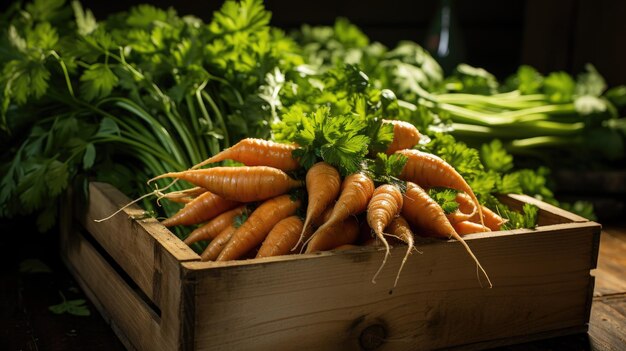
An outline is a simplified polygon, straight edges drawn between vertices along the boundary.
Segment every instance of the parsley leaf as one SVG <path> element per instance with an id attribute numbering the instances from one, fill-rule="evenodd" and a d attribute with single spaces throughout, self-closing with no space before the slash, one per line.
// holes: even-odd
<path id="1" fill-rule="evenodd" d="M 110 95 L 112 91 L 117 85 L 119 80 L 107 64 L 96 63 L 92 65 L 84 72 L 80 78 L 81 84 L 81 92 L 85 99 L 92 100 Z"/>
<path id="2" fill-rule="evenodd" d="M 502 142 L 498 139 L 494 139 L 491 143 L 482 145 L 480 154 L 481 160 L 483 164 L 487 170 L 492 170 L 498 172 L 504 172 L 508 171 L 513 168 L 513 159 L 512 155 L 508 154 L 504 148 Z"/>

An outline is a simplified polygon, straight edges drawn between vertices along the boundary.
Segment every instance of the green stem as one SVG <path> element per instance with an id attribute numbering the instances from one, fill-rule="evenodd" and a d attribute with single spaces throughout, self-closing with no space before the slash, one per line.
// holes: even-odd
<path id="1" fill-rule="evenodd" d="M 564 123 L 548 121 L 538 121 L 529 123 L 523 123 L 507 126 L 487 126 L 459 123 L 453 123 L 451 134 L 457 136 L 490 138 L 524 138 L 538 136 L 557 136 L 578 135 L 584 131 L 585 127 L 584 123 L 580 122 L 574 123 Z"/>
<path id="2" fill-rule="evenodd" d="M 190 116 L 197 145 L 199 149 L 200 154 L 204 157 L 208 157 L 206 145 L 203 141 L 205 140 L 201 136 L 201 132 L 202 128 L 198 121 L 198 116 L 192 99 L 190 95 L 185 96 L 185 100 Z"/>
<path id="3" fill-rule="evenodd" d="M 211 96 L 206 91 L 202 91 L 202 96 L 209 104 L 217 117 L 219 123 L 224 135 L 224 143 L 223 147 L 225 148 L 230 147 L 230 139 L 227 127 L 223 116 L 220 110 Z"/>

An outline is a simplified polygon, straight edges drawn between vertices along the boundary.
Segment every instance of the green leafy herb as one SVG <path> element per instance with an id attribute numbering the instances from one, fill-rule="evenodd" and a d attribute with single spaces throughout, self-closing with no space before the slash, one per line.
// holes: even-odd
<path id="1" fill-rule="evenodd" d="M 67 300 L 61 292 L 60 294 L 63 300 L 62 302 L 56 305 L 49 306 L 49 310 L 55 314 L 62 314 L 66 313 L 77 316 L 90 316 L 90 311 L 85 304 L 87 302 L 83 299 Z"/>

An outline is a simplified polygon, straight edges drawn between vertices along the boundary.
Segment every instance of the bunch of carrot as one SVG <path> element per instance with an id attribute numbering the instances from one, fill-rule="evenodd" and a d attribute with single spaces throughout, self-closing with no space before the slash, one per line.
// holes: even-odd
<path id="1" fill-rule="evenodd" d="M 380 268 L 384 265 L 390 252 L 388 238 L 406 243 L 407 249 L 402 266 L 414 247 L 414 234 L 448 239 L 453 238 L 462 243 L 483 273 L 482 267 L 460 235 L 496 230 L 506 221 L 480 204 L 469 185 L 454 168 L 437 156 L 414 149 L 421 136 L 413 124 L 397 121 L 386 121 L 394 124 L 394 139 L 385 152 L 389 155 L 397 154 L 407 159 L 397 182 L 379 183 L 373 181 L 376 177 L 364 170 L 342 177 L 335 167 L 323 161 L 317 162 L 307 170 L 302 169 L 291 153 L 299 146 L 256 139 L 245 139 L 187 171 L 166 173 L 152 180 L 170 177 L 192 182 L 197 188 L 163 194 L 164 199 L 186 203 L 179 212 L 162 222 L 165 226 L 198 225 L 184 241 L 189 245 L 201 241 L 209 242 L 201 256 L 203 260 L 221 261 L 350 248 L 356 245 L 380 244 L 385 248 L 385 255 Z M 459 205 L 455 212 L 446 214 L 438 203 L 429 196 L 425 189 L 444 186 L 459 191 L 456 200 Z M 238 161 L 246 166 L 201 168 L 199 167 L 226 160 Z M 292 191 L 306 186 L 306 193 Z"/>

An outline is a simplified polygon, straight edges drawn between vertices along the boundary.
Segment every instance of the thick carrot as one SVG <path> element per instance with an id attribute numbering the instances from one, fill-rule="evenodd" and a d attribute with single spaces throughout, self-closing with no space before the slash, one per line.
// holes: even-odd
<path id="1" fill-rule="evenodd" d="M 296 160 L 292 157 L 292 153 L 297 147 L 297 145 L 291 144 L 283 144 L 261 139 L 251 138 L 247 138 L 230 147 L 194 166 L 193 169 L 199 168 L 205 165 L 226 160 L 232 160 L 243 163 L 248 166 L 267 166 L 279 169 L 285 171 L 292 171 L 298 169 L 300 166 Z"/>
<path id="2" fill-rule="evenodd" d="M 401 216 L 396 216 L 391 222 L 387 228 L 387 231 L 392 235 L 396 237 L 407 244 L 407 250 L 404 256 L 399 269 L 394 283 L 395 288 L 399 279 L 400 274 L 411 252 L 414 247 L 414 236 L 407 221 Z"/>
<path id="3" fill-rule="evenodd" d="M 318 162 L 311 167 L 307 172 L 306 177 L 306 185 L 308 196 L 308 202 L 306 215 L 300 238 L 297 243 L 300 244 L 304 238 L 304 232 L 309 229 L 311 221 L 316 221 L 322 214 L 327 207 L 335 200 L 339 194 L 341 185 L 341 179 L 338 171 L 332 166 L 324 162 Z"/>
<path id="4" fill-rule="evenodd" d="M 215 261 L 224 248 L 230 240 L 237 229 L 232 222 L 227 227 L 222 230 L 209 244 L 206 248 L 201 255 L 201 261 Z"/>
<path id="5" fill-rule="evenodd" d="M 462 236 L 468 234 L 484 232 L 490 232 L 491 230 L 487 227 L 477 223 L 468 220 L 457 222 L 452 224 L 457 233 Z"/>
<path id="6" fill-rule="evenodd" d="M 350 216 L 358 214 L 366 209 L 374 191 L 374 183 L 369 177 L 362 173 L 355 173 L 346 177 L 343 181 L 341 187 L 340 194 L 327 221 L 322 225 L 318 229 L 313 235 L 314 238 L 318 232 L 326 231 L 326 228 L 343 221 Z"/>
<path id="7" fill-rule="evenodd" d="M 211 219 L 218 215 L 239 205 L 241 205 L 238 202 L 225 199 L 218 195 L 207 191 L 203 193 L 187 204 L 171 217 L 161 222 L 164 226 L 169 227 L 179 225 L 191 225 L 200 223 Z"/>
<path id="8" fill-rule="evenodd" d="M 409 224 L 415 227 L 428 230 L 429 235 L 442 238 L 453 238 L 459 241 L 465 248 L 485 276 L 491 288 L 491 282 L 487 274 L 467 244 L 455 230 L 446 217 L 444 212 L 437 202 L 430 197 L 421 187 L 411 182 L 407 182 L 407 188 L 404 194 L 404 202 L 402 214 Z"/>
<path id="9" fill-rule="evenodd" d="M 392 141 L 389 145 L 386 151 L 388 155 L 392 154 L 399 150 L 406 149 L 410 149 L 419 143 L 420 138 L 420 134 L 416 127 L 410 123 L 402 121 L 396 120 L 383 120 L 383 123 L 389 123 L 393 124 L 393 129 L 394 137 Z"/>
<path id="10" fill-rule="evenodd" d="M 477 215 L 477 208 L 472 199 L 469 195 L 463 192 L 460 192 L 456 194 L 455 200 L 459 205 L 458 209 L 454 212 L 446 215 L 450 222 L 454 224 L 458 222 L 470 220 L 474 215 Z M 476 216 L 477 220 L 479 218 Z"/>
<path id="11" fill-rule="evenodd" d="M 306 247 L 306 253 L 312 253 L 318 251 L 331 250 L 343 245 L 354 243 L 359 235 L 359 226 L 357 220 L 352 216 L 351 216 L 341 222 L 326 226 L 322 230 L 322 227 L 316 231 L 316 235 L 309 241 Z"/>
<path id="12" fill-rule="evenodd" d="M 481 206 L 482 210 L 482 217 L 485 228 L 486 227 L 493 231 L 499 231 L 502 225 L 506 223 L 508 220 L 503 218 L 496 213 L 485 206 Z M 480 222 L 480 218 L 477 212 L 475 215 L 470 218 L 470 221 L 476 222 Z"/>
<path id="13" fill-rule="evenodd" d="M 199 241 L 213 239 L 223 230 L 230 225 L 231 225 L 235 217 L 241 215 L 246 209 L 245 205 L 225 212 L 219 215 L 208 222 L 192 231 L 184 241 L 188 246 Z"/>
<path id="14" fill-rule="evenodd" d="M 396 186 L 388 184 L 384 184 L 375 189 L 367 207 L 367 222 L 378 238 L 383 244 L 385 248 L 385 255 L 380 267 L 372 279 L 372 283 L 375 283 L 376 278 L 385 264 L 390 253 L 389 245 L 384 236 L 383 231 L 400 212 L 403 202 L 403 197 L 400 189 Z"/>
<path id="15" fill-rule="evenodd" d="M 297 216 L 290 216 L 277 223 L 271 230 L 263 242 L 256 256 L 257 257 L 268 257 L 288 254 L 292 248 L 296 247 L 299 239 L 302 232 L 303 224 L 302 220 Z M 305 239 L 308 237 L 305 231 Z M 310 234 L 310 230 L 306 232 Z"/>
<path id="16" fill-rule="evenodd" d="M 401 150 L 396 152 L 407 157 L 407 161 L 401 173 L 400 178 L 420 185 L 421 187 L 428 188 L 437 186 L 446 187 L 465 192 L 470 196 L 477 207 L 480 214 L 481 212 L 480 204 L 469 184 L 465 180 L 452 166 L 436 155 L 412 149 L 410 150 Z M 482 225 L 482 214 L 480 215 Z"/>
<path id="17" fill-rule="evenodd" d="M 284 172 L 275 168 L 264 166 L 243 166 L 241 167 L 215 167 L 211 168 L 167 173 L 154 178 L 149 181 L 168 177 L 172 177 L 188 181 L 198 186 L 205 188 L 209 191 L 229 200 L 243 202 L 249 202 L 265 200 L 285 193 L 293 188 L 302 186 L 302 181 L 295 180 L 291 178 Z"/>
<path id="18" fill-rule="evenodd" d="M 288 195 L 281 195 L 268 200 L 263 203 L 256 209 L 251 214 L 246 221 L 236 231 L 231 239 L 222 251 L 216 261 L 224 261 L 237 259 L 263 242 L 267 235 L 274 226 L 283 219 L 293 215 L 300 205 L 300 200 L 294 200 Z"/>

